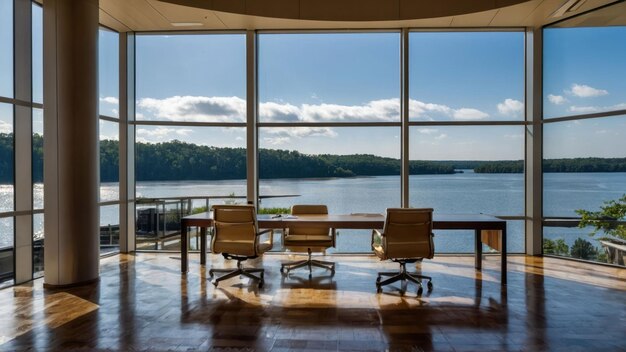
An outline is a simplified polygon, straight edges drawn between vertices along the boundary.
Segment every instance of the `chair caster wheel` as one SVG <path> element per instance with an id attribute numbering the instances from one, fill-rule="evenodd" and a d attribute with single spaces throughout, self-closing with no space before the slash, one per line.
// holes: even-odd
<path id="1" fill-rule="evenodd" d="M 212 278 L 214 277 L 214 273 L 211 271 L 209 271 L 209 277 Z"/>
<path id="2" fill-rule="evenodd" d="M 379 275 L 376 280 L 377 287 L 378 287 L 381 281 L 381 277 Z"/>
<path id="3" fill-rule="evenodd" d="M 381 285 L 377 282 L 376 286 L 377 292 L 378 293 L 382 293 L 382 289 Z M 378 279 L 377 281 L 379 281 Z"/>
<path id="4" fill-rule="evenodd" d="M 264 280 L 260 280 L 262 281 L 259 281 L 258 288 L 263 288 L 264 284 Z"/>
<path id="5" fill-rule="evenodd" d="M 218 281 L 214 280 L 212 280 L 211 282 L 216 288 L 218 285 Z"/>
<path id="6" fill-rule="evenodd" d="M 433 285 L 431 281 L 430 280 L 427 284 L 428 291 L 432 291 L 433 287 Z"/>
<path id="7" fill-rule="evenodd" d="M 417 291 L 417 295 L 420 296 L 423 294 L 423 288 L 420 286 Z"/>
<path id="8" fill-rule="evenodd" d="M 285 268 L 281 266 L 280 270 L 281 271 L 279 272 L 284 274 L 285 272 Z"/>

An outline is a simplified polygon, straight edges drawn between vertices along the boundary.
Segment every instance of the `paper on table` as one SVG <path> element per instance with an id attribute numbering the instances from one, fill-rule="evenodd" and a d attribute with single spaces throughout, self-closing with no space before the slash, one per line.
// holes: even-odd
<path id="1" fill-rule="evenodd" d="M 379 217 L 384 215 L 380 213 L 351 213 L 350 215 L 360 216 L 371 217 Z"/>

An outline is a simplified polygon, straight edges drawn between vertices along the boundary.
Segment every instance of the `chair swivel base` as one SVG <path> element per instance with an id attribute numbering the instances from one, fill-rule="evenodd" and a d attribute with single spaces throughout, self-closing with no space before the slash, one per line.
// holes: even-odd
<path id="1" fill-rule="evenodd" d="M 295 269 L 303 267 L 308 267 L 310 275 L 312 275 L 312 268 L 315 267 L 326 269 L 331 271 L 334 276 L 335 270 L 335 262 L 324 261 L 312 259 L 312 254 L 310 248 L 308 251 L 308 259 L 290 262 L 282 263 L 280 271 L 282 273 L 288 272 Z"/>
<path id="2" fill-rule="evenodd" d="M 209 271 L 209 275 L 212 279 L 214 277 L 214 273 L 225 273 L 224 275 L 215 278 L 211 281 L 213 285 L 218 286 L 219 282 L 225 280 L 238 276 L 244 276 L 254 280 L 258 281 L 258 287 L 262 288 L 264 284 L 264 269 L 249 268 L 247 269 L 242 267 L 241 263 L 237 262 L 237 269 L 217 269 L 211 268 Z M 254 273 L 260 273 L 259 276 L 254 275 Z"/>
<path id="3" fill-rule="evenodd" d="M 405 282 L 405 281 L 412 282 L 418 286 L 417 294 L 421 295 L 423 292 L 422 280 L 428 280 L 427 285 L 429 293 L 433 287 L 432 281 L 432 277 L 422 275 L 417 273 L 411 272 L 406 271 L 405 263 L 401 263 L 401 270 L 394 272 L 379 272 L 376 281 L 377 292 L 380 293 L 382 292 L 382 286 L 384 286 L 398 281 Z M 388 276 L 389 278 L 382 280 L 382 276 Z"/>

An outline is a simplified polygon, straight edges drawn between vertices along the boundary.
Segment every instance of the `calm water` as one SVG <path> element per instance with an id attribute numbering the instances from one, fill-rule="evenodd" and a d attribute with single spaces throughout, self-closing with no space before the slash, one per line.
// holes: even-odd
<path id="1" fill-rule="evenodd" d="M 482 213 L 498 215 L 521 216 L 524 210 L 524 177 L 520 174 L 477 174 L 467 171 L 450 175 L 418 175 L 410 177 L 410 193 L 411 207 L 433 207 L 437 213 Z M 327 204 L 331 213 L 370 212 L 384 212 L 386 208 L 400 206 L 400 178 L 395 176 L 374 177 L 315 179 L 260 180 L 260 195 L 298 195 L 293 197 L 261 199 L 261 207 L 288 207 L 296 203 L 320 203 Z M 596 209 L 605 200 L 617 198 L 626 192 L 626 173 L 555 173 L 545 175 L 544 203 L 546 216 L 576 216 L 574 210 L 579 208 Z M 226 181 L 166 182 L 140 182 L 137 186 L 137 197 L 217 196 L 245 195 L 245 180 Z M 473 235 L 471 231 L 438 231 L 435 238 L 437 252 L 473 252 Z M 370 231 L 340 230 L 337 250 L 342 252 L 369 251 Z M 524 252 L 523 221 L 509 221 L 509 252 Z M 577 229 L 558 229 L 546 229 L 545 236 L 549 238 L 564 238 L 569 245 L 586 231 Z M 0 220 L 0 247 L 12 245 L 12 220 Z M 10 186 L 0 185 L 0 211 L 10 210 L 12 206 L 13 190 Z M 101 224 L 118 224 L 118 206 L 102 207 Z M 101 200 L 117 200 L 118 184 L 103 184 L 101 190 Z M 42 185 L 34 185 L 35 206 L 42 206 L 43 190 Z M 35 232 L 41 232 L 42 216 L 35 218 Z M 197 202 L 194 206 L 201 206 L 204 202 Z"/>

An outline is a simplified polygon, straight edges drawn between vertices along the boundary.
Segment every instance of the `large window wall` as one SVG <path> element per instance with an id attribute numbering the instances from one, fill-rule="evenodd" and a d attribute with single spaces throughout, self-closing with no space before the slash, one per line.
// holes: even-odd
<path id="1" fill-rule="evenodd" d="M 607 202 L 621 200 L 622 207 L 626 206 L 626 151 L 626 88 L 623 83 L 626 76 L 626 23 L 616 22 L 613 14 L 626 12 L 626 3 L 622 2 L 544 28 L 544 86 L 543 109 L 544 120 L 543 189 L 543 212 L 545 218 L 543 236 L 544 254 L 556 255 L 623 265 L 624 246 L 626 246 L 623 218 L 613 218 L 612 229 L 602 230 L 593 235 L 593 226 L 581 228 L 577 226 L 584 210 L 598 212 Z M 604 213 L 598 215 L 608 222 L 616 213 Z"/>

